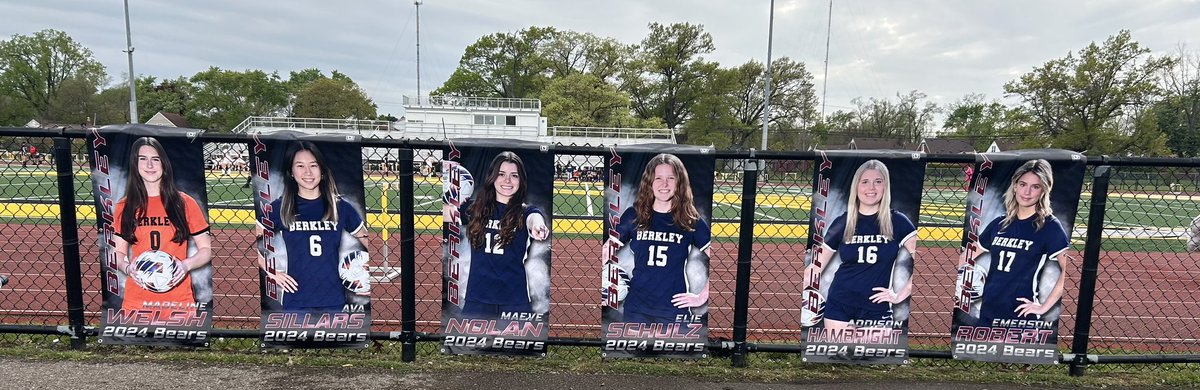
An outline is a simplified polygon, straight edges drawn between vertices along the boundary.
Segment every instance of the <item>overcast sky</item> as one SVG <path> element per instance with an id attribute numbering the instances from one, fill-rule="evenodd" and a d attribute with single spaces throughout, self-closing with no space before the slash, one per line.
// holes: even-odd
<path id="1" fill-rule="evenodd" d="M 1003 84 L 1036 67 L 1128 28 L 1137 42 L 1159 54 L 1175 54 L 1182 43 L 1195 51 L 1200 44 L 1200 0 L 1017 0 L 939 1 L 835 0 L 832 9 L 827 95 L 828 112 L 849 108 L 854 97 L 888 98 L 914 89 L 926 93 L 934 103 L 947 104 L 969 93 L 983 93 L 989 98 L 1003 98 Z M 417 95 L 416 7 L 411 0 L 302 0 L 280 1 L 211 0 L 202 1 L 129 0 L 136 74 L 162 78 L 188 77 L 211 66 L 235 70 L 259 69 L 281 73 L 310 68 L 341 71 L 359 83 L 384 113 L 401 114 L 402 96 Z M 766 58 L 770 0 L 426 0 L 420 7 L 420 85 L 423 95 L 441 85 L 455 69 L 465 47 L 491 32 L 515 32 L 532 25 L 591 33 L 629 44 L 640 43 L 650 22 L 700 24 L 712 35 L 716 51 L 704 57 L 728 67 Z M 48 28 L 63 30 L 91 51 L 106 68 L 113 82 L 120 82 L 128 71 L 123 4 L 116 0 L 0 0 L 0 39 Z M 829 6 L 828 0 L 777 0 L 772 58 L 788 57 L 803 62 L 814 75 L 819 94 L 826 80 L 822 73 Z"/>

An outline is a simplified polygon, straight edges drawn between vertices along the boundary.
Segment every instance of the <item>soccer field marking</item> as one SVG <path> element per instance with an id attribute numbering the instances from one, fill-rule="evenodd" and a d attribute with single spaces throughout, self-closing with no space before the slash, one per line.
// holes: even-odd
<path id="1" fill-rule="evenodd" d="M 58 199 L 58 195 L 46 195 L 44 196 L 30 196 L 22 197 L 4 198 L 0 198 L 0 201 L 16 201 L 39 200 L 47 200 Z"/>
<path id="2" fill-rule="evenodd" d="M 254 203 L 245 203 L 246 200 L 242 199 L 237 199 L 235 200 L 213 201 L 207 202 L 211 205 L 223 205 L 244 206 L 250 206 Z"/>
<path id="3" fill-rule="evenodd" d="M 759 216 L 775 221 L 781 220 L 781 218 L 776 217 L 760 212 L 756 210 L 754 213 Z M 731 207 L 739 211 L 743 209 L 738 205 L 724 203 L 718 202 L 714 202 L 715 205 Z"/>

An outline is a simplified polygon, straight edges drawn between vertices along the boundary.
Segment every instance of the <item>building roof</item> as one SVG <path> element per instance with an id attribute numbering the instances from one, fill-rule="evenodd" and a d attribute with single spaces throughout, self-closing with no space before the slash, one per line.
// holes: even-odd
<path id="1" fill-rule="evenodd" d="M 160 111 L 146 122 L 148 124 L 173 127 L 186 128 L 190 128 L 189 124 L 180 114 Z"/>
<path id="2" fill-rule="evenodd" d="M 865 137 L 861 138 L 855 138 L 850 141 L 849 149 L 859 149 L 863 150 L 870 149 L 877 149 L 881 150 L 890 149 L 903 149 L 902 145 L 898 140 L 889 138 L 876 138 Z"/>
<path id="3" fill-rule="evenodd" d="M 976 152 L 972 143 L 965 139 L 928 138 L 923 140 L 917 151 L 930 154 L 951 154 L 972 153 Z"/>

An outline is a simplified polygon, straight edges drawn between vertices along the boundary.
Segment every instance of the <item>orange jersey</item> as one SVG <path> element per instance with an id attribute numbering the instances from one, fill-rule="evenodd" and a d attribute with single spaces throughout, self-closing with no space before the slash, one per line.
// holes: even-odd
<path id="1" fill-rule="evenodd" d="M 129 247 L 129 262 L 135 261 L 140 254 L 151 249 L 163 251 L 178 259 L 182 260 L 187 257 L 187 241 L 181 244 L 171 241 L 175 233 L 175 229 L 169 221 L 160 197 L 148 197 L 145 215 L 139 218 L 135 231 L 136 242 Z M 194 304 L 195 300 L 189 272 L 178 286 L 162 294 L 146 290 L 127 277 L 124 286 L 123 309 L 139 309 L 145 307 L 146 302 L 175 302 L 186 305 Z M 195 200 L 186 194 L 180 193 L 183 202 L 190 235 L 196 235 L 206 232 L 210 226 Z M 121 216 L 127 201 L 123 199 L 116 204 L 114 226 L 118 230 L 121 225 Z"/>

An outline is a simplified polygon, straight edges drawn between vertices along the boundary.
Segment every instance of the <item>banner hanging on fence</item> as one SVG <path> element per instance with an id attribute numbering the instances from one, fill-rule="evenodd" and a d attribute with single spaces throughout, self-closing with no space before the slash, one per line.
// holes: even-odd
<path id="1" fill-rule="evenodd" d="M 909 360 L 907 336 L 917 235 L 916 224 L 920 208 L 925 166 L 920 153 L 877 151 L 818 151 L 814 164 L 812 205 L 803 279 L 801 322 L 804 361 L 868 364 L 907 364 Z"/>
<path id="2" fill-rule="evenodd" d="M 952 355 L 958 359 L 998 362 L 1050 364 L 1058 361 L 1057 332 L 1065 283 L 1066 257 L 1080 196 L 1086 160 L 1081 154 L 1060 149 L 979 154 L 968 194 L 962 247 L 955 285 L 955 303 L 952 327 Z"/>
<path id="3" fill-rule="evenodd" d="M 364 187 L 362 155 L 359 135 L 313 135 L 287 131 L 255 135 L 251 144 L 252 180 L 254 190 L 256 247 L 261 285 L 261 348 L 364 348 L 369 345 L 371 279 L 364 208 Z"/>
<path id="4" fill-rule="evenodd" d="M 602 356 L 607 357 L 674 357 L 697 358 L 706 356 L 708 336 L 709 273 L 713 185 L 715 160 L 711 149 L 677 145 L 633 145 L 610 149 L 605 195 L 607 206 L 605 225 L 607 239 L 603 245 L 602 276 Z"/>
<path id="5" fill-rule="evenodd" d="M 549 326 L 551 221 L 554 180 L 554 158 L 547 145 L 506 140 L 461 140 L 449 142 L 442 168 L 444 235 L 443 266 L 444 294 L 442 310 L 442 351 L 451 354 L 480 354 L 545 356 Z"/>
<path id="6" fill-rule="evenodd" d="M 205 190 L 202 144 L 194 139 L 199 132 L 145 125 L 121 125 L 91 130 L 87 138 L 92 164 L 93 193 L 98 217 L 98 245 L 101 261 L 103 299 L 99 343 L 207 346 L 212 323 L 212 239 L 207 218 L 207 196 Z"/>

